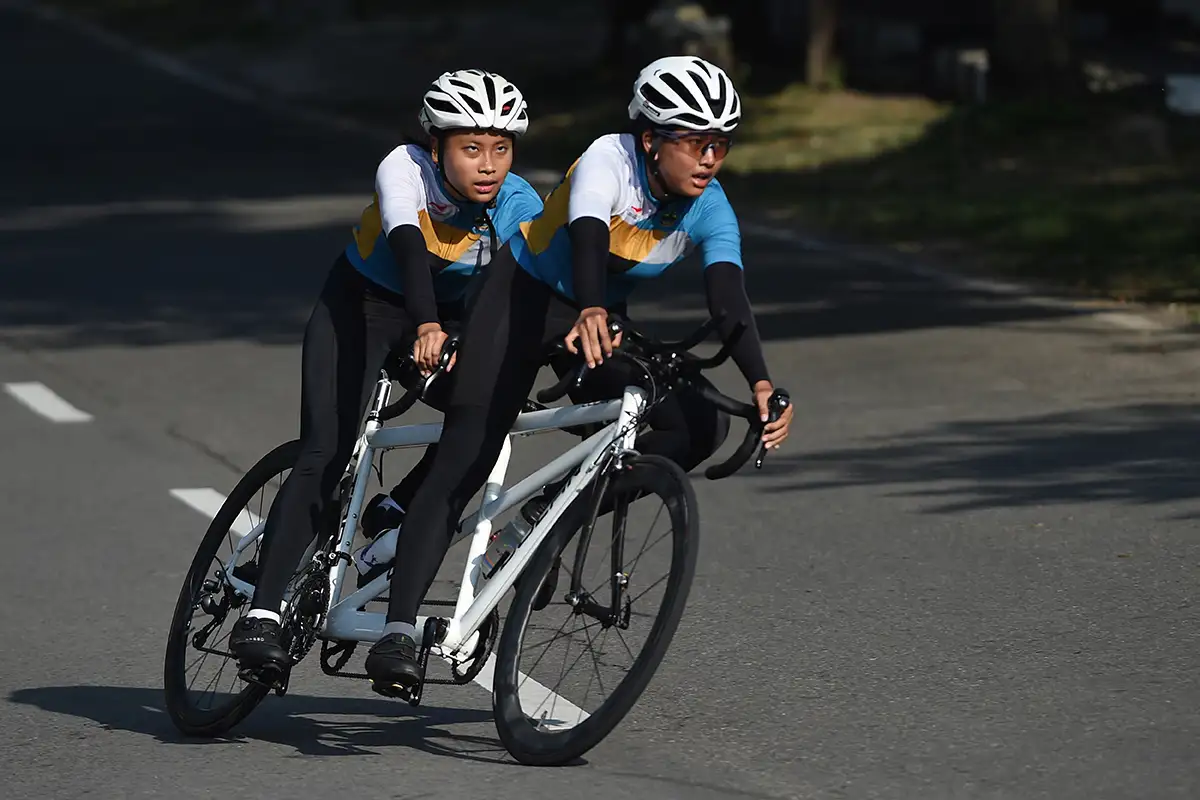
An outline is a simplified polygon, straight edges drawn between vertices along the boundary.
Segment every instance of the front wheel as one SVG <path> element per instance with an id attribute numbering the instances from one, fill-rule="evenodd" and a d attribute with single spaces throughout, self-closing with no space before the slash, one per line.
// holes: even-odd
<path id="1" fill-rule="evenodd" d="M 695 571 L 699 529 L 696 498 L 689 480 L 681 468 L 663 457 L 640 455 L 630 458 L 615 476 L 594 528 L 579 523 L 588 516 L 579 500 L 563 515 L 519 583 L 498 646 L 493 687 L 493 707 L 500 740 L 515 760 L 528 765 L 560 765 L 578 758 L 602 741 L 630 711 L 648 684 L 666 652 L 681 619 Z M 542 610 L 538 591 L 557 569 L 564 570 L 557 594 Z M 627 660 L 632 662 L 625 675 L 616 675 L 614 663 Z M 566 653 L 547 658 L 548 648 L 563 644 Z M 611 535 L 601 522 L 611 516 Z M 644 534 L 637 532 L 648 519 L 650 529 Z"/>

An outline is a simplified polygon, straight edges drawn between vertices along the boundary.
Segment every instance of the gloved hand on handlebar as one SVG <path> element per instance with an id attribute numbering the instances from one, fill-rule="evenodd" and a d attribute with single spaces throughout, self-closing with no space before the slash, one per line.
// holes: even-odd
<path id="1" fill-rule="evenodd" d="M 440 357 L 446 342 L 449 337 L 439 323 L 425 323 L 418 327 L 418 337 L 413 346 L 413 358 L 423 377 L 427 377 L 438 368 Z M 451 371 L 456 360 L 455 352 L 446 368 L 446 372 Z"/>
<path id="2" fill-rule="evenodd" d="M 620 346 L 623 334 L 619 333 L 614 337 L 610 336 L 607 310 L 601 307 L 590 307 L 582 310 L 572 329 L 563 340 L 569 353 L 578 354 L 581 350 L 589 368 L 593 368 L 602 363 L 605 357 L 611 357 L 613 348 Z"/>
<path id="3" fill-rule="evenodd" d="M 775 388 L 770 381 L 763 380 L 756 383 L 753 390 L 756 405 L 759 411 L 761 421 L 766 423 L 762 435 L 763 445 L 768 449 L 778 449 L 782 443 L 789 435 L 790 425 L 794 415 L 793 407 L 789 402 L 775 421 L 768 421 L 770 414 L 769 401 Z"/>

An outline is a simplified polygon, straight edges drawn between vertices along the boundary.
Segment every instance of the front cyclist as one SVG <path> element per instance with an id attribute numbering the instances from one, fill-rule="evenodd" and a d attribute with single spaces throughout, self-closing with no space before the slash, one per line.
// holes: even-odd
<path id="1" fill-rule="evenodd" d="M 564 339 L 594 367 L 605 366 L 584 382 L 591 392 L 620 395 L 626 379 L 603 380 L 602 372 L 620 368 L 621 361 L 605 362 L 612 350 L 606 323 L 610 311 L 621 311 L 635 284 L 658 276 L 697 248 L 700 252 L 710 313 L 724 316 L 723 337 L 740 321 L 748 324 L 732 353 L 766 421 L 772 388 L 744 284 L 737 220 L 716 178 L 740 115 L 740 101 L 727 75 L 714 65 L 693 57 L 668 57 L 651 63 L 638 75 L 629 109 L 637 133 L 603 135 L 584 152 L 546 201 L 544 213 L 508 242 L 516 265 L 498 262 L 482 283 L 475 311 L 466 324 L 455 381 L 455 394 L 445 418 L 440 449 L 409 510 L 393 573 L 385 634 L 372 648 L 365 667 L 377 690 L 410 689 L 421 680 L 415 641 L 417 611 L 446 553 L 456 523 L 468 500 L 478 491 L 535 380 L 547 340 Z M 696 465 L 721 444 L 717 412 L 673 394 L 649 418 L 654 431 L 638 438 L 638 451 L 664 454 L 687 467 Z M 782 418 L 765 426 L 763 441 L 774 449 L 786 438 L 793 414 L 789 405 Z"/>
<path id="2" fill-rule="evenodd" d="M 644 68 L 637 78 L 628 110 L 634 132 L 601 136 L 589 146 L 546 200 L 544 214 L 526 226 L 526 238 L 513 239 L 522 265 L 580 310 L 566 342 L 569 350 L 582 353 L 590 367 L 599 367 L 571 397 L 576 403 L 619 397 L 633 376 L 627 361 L 603 362 L 612 353 L 607 324 L 609 312 L 624 316 L 629 296 L 640 283 L 657 277 L 698 249 L 710 314 L 724 316 L 720 332 L 725 339 L 739 322 L 746 326 L 731 353 L 765 418 L 772 386 L 745 286 L 738 220 L 717 178 L 741 115 L 740 98 L 725 71 L 699 58 L 678 56 L 658 59 Z M 639 452 L 664 455 L 689 471 L 716 452 L 729 428 L 726 416 L 693 393 L 674 393 L 650 411 L 650 431 L 637 439 Z M 785 439 L 792 412 L 788 408 L 785 418 L 768 426 L 763 441 L 775 448 Z M 554 365 L 561 375 L 568 366 Z"/>
<path id="3" fill-rule="evenodd" d="M 412 342 L 414 359 L 425 373 L 434 369 L 447 335 L 442 325 L 462 317 L 464 295 L 473 276 L 488 265 L 498 247 L 543 209 L 539 195 L 525 180 L 511 173 L 514 140 L 528 127 L 526 103 L 517 87 L 499 75 L 475 69 L 442 74 L 425 93 L 418 119 L 429 137 L 427 148 L 417 144 L 401 144 L 382 160 L 375 175 L 375 195 L 354 230 L 353 240 L 333 266 L 308 323 L 303 341 L 300 422 L 301 454 L 268 513 L 251 610 L 235 624 L 228 644 L 243 668 L 284 667 L 289 659 L 280 642 L 280 611 L 286 585 L 316 531 L 352 451 L 372 389 L 389 353 Z M 431 447 L 413 475 L 413 488 L 437 450 Z"/>

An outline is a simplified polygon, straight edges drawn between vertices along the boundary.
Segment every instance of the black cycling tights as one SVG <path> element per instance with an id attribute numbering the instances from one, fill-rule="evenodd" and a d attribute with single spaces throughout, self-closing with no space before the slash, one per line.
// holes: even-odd
<path id="1" fill-rule="evenodd" d="M 318 528 L 319 521 L 335 492 L 361 430 L 361 423 L 388 352 L 410 346 L 416 330 L 404 308 L 404 298 L 365 279 L 342 255 L 331 269 L 305 330 L 302 354 L 300 420 L 301 454 L 269 510 L 259 560 L 261 571 L 251 608 L 279 612 L 286 586 Z M 430 447 L 414 472 L 418 478 L 432 462 L 438 448 Z M 452 315 L 453 310 L 442 308 L 443 314 Z"/>
<path id="2" fill-rule="evenodd" d="M 399 539 L 390 592 L 388 621 L 415 624 L 418 608 L 437 573 L 466 504 L 483 485 L 500 452 L 506 436 L 534 385 L 547 345 L 553 337 L 551 307 L 552 291 L 517 265 L 508 246 L 503 247 L 489 265 L 462 334 L 437 455 L 406 513 L 404 524 L 405 535 Z"/>
<path id="3" fill-rule="evenodd" d="M 483 485 L 521 408 L 532 389 L 549 344 L 567 335 L 578 313 L 517 265 L 506 246 L 490 264 L 463 333 L 438 452 L 410 506 L 404 524 L 405 535 L 400 538 L 390 591 L 388 621 L 415 624 L 418 609 L 437 573 L 466 505 Z M 718 449 L 728 430 L 728 418 L 706 403 L 675 393 L 653 409 L 648 420 L 653 429 L 637 439 L 640 452 L 662 454 L 690 470 Z M 620 397 L 630 375 L 618 359 L 599 367 L 570 398 L 576 403 Z M 562 361 L 556 368 L 563 371 L 577 362 Z"/>

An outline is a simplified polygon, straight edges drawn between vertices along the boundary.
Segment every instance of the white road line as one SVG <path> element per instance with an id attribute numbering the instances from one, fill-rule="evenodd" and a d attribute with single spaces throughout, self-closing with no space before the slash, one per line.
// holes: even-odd
<path id="1" fill-rule="evenodd" d="M 1105 312 L 1095 316 L 1115 326 L 1137 331 L 1155 331 L 1164 330 L 1165 326 L 1157 321 L 1141 315 L 1125 312 L 1116 311 L 1112 312 Z"/>
<path id="2" fill-rule="evenodd" d="M 173 489 L 169 491 L 171 495 L 190 507 L 211 519 L 215 517 L 227 499 L 224 495 L 211 488 L 196 488 L 192 489 Z M 241 537 L 249 533 L 262 522 L 261 518 L 252 512 L 243 509 L 231 527 L 232 531 Z"/>
<path id="3" fill-rule="evenodd" d="M 590 714 L 523 673 L 518 672 L 519 678 L 518 692 L 522 711 L 528 716 L 539 720 L 541 725 L 549 729 L 574 727 L 589 718 Z M 495 664 L 495 656 L 493 653 L 473 681 L 490 693 L 492 693 Z"/>
<path id="4" fill-rule="evenodd" d="M 542 720 L 541 724 L 551 729 L 561 726 L 574 726 L 591 716 L 580 708 L 523 673 L 519 673 L 520 679 L 519 695 L 522 709 L 528 715 Z M 211 488 L 171 489 L 171 495 L 210 519 L 214 518 L 226 500 L 225 496 Z M 495 657 L 493 653 L 473 681 L 490 693 L 493 687 Z M 261 521 L 255 514 L 244 512 L 232 529 L 239 535 L 244 535 Z M 245 525 L 248 516 L 250 525 Z"/>
<path id="5" fill-rule="evenodd" d="M 93 419 L 91 415 L 73 406 L 41 382 L 23 382 L 21 383 L 5 383 L 4 388 L 7 393 L 36 413 L 54 422 L 65 423 L 87 422 Z"/>

